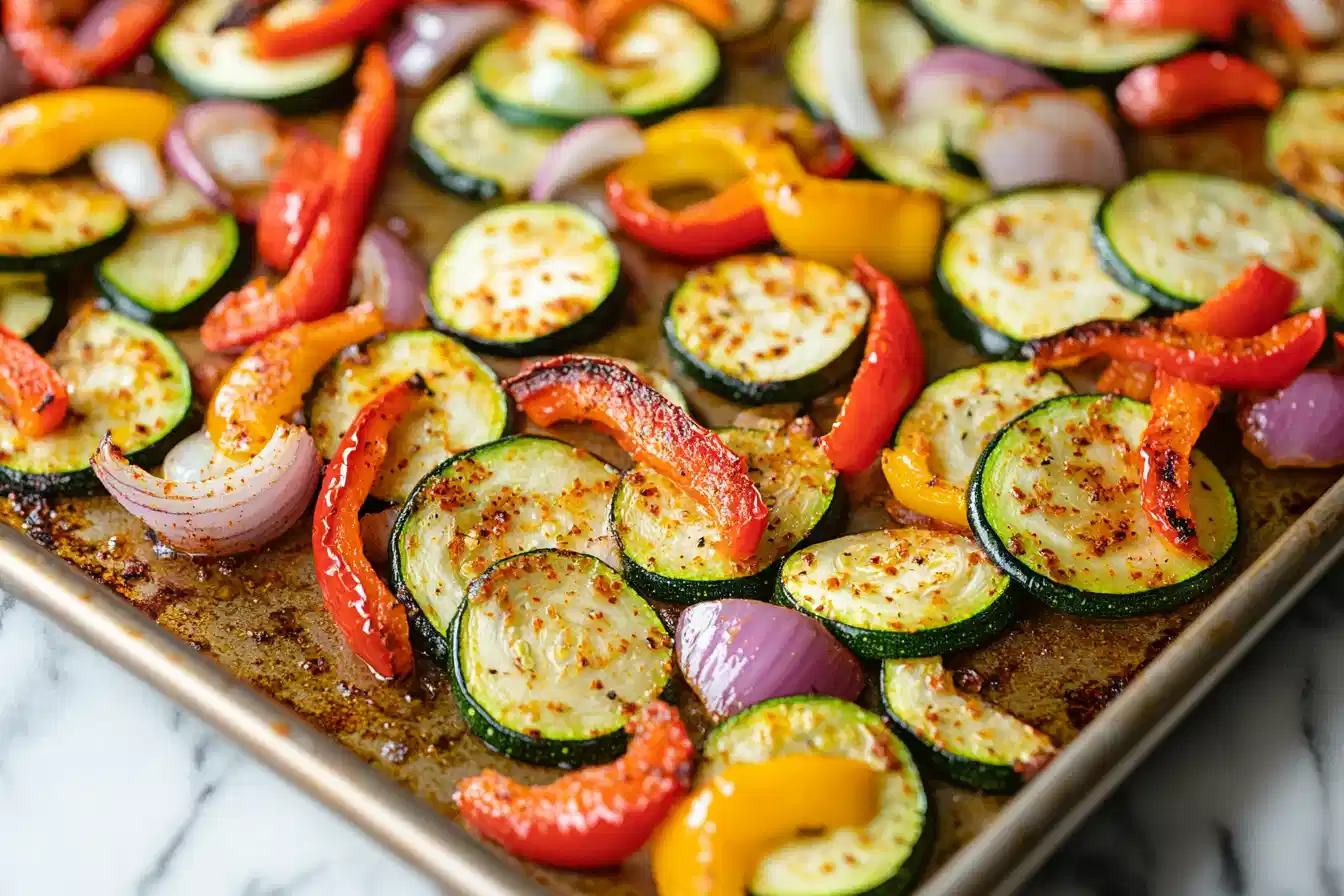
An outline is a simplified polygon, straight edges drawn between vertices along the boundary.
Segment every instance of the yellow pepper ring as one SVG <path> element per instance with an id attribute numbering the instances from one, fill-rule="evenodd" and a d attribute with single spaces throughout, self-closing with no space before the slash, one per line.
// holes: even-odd
<path id="1" fill-rule="evenodd" d="M 0 177 L 19 174 L 47 175 L 69 166 L 97 145 L 116 139 L 137 139 L 158 148 L 177 115 L 177 107 L 171 99 L 154 91 L 126 88 L 96 86 L 46 92 L 12 102 L 0 108 Z"/>
<path id="2" fill-rule="evenodd" d="M 882 469 L 893 496 L 899 503 L 910 510 L 936 520 L 964 528 L 968 526 L 966 492 L 931 471 L 928 451 L 918 443 L 918 437 L 902 436 L 895 447 L 884 451 L 882 457 Z"/>

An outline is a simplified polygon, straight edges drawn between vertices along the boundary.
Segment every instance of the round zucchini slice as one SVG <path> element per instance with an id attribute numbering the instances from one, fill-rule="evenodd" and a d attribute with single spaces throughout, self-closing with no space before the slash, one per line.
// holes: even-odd
<path id="1" fill-rule="evenodd" d="M 662 694 L 671 681 L 673 640 L 656 613 L 611 567 L 591 555 L 555 550 L 537 550 L 503 559 L 474 581 L 453 622 L 451 636 L 455 655 L 451 679 L 459 709 L 469 728 L 491 747 L 516 760 L 566 768 L 610 761 L 625 751 L 625 725 L 641 707 Z"/>
<path id="2" fill-rule="evenodd" d="M 640 464 L 623 474 L 612 507 L 612 528 L 620 546 L 624 572 L 628 581 L 647 598 L 683 604 L 728 597 L 768 598 L 781 559 L 797 546 L 830 535 L 844 523 L 844 499 L 838 475 L 816 443 L 800 434 L 750 429 L 725 429 L 717 432 L 727 448 L 747 460 L 748 470 L 770 511 L 768 525 L 754 556 L 744 561 L 731 558 L 718 547 L 721 536 L 713 519 L 695 500 L 666 477 Z"/>
<path id="3" fill-rule="evenodd" d="M 1053 758 L 1058 750 L 1049 737 L 1024 722 L 973 695 L 959 692 L 938 656 L 919 659 L 889 659 L 882 664 L 881 691 L 885 711 L 899 731 L 925 751 L 937 768 L 958 783 L 994 793 L 1010 793 L 1020 788 L 1026 776 L 1037 771 Z"/>
<path id="4" fill-rule="evenodd" d="M 238 224 L 233 215 L 221 214 L 212 219 L 167 230 L 154 230 L 137 226 L 120 247 L 102 259 L 94 273 L 95 285 L 116 309 L 127 316 L 162 329 L 182 329 L 197 326 L 220 298 L 243 285 L 253 269 L 249 242 L 241 240 Z"/>
<path id="5" fill-rule="evenodd" d="M 750 405 L 811 400 L 844 381 L 858 365 L 862 348 L 861 336 L 872 304 L 861 286 L 834 268 L 817 262 L 773 255 L 742 255 L 690 272 L 670 296 L 662 325 L 674 359 L 684 371 L 706 389 L 731 400 Z"/>
<path id="6" fill-rule="evenodd" d="M 619 473 L 591 454 L 549 437 L 514 436 L 471 449 L 447 460 L 422 479 L 404 505 L 391 538 L 391 563 L 394 591 L 407 607 L 418 646 L 435 660 L 447 666 L 452 656 L 445 635 L 470 582 L 498 560 L 534 549 L 555 548 L 611 556 L 608 520 Z"/>
<path id="7" fill-rule="evenodd" d="M 431 183 L 449 192 L 474 200 L 489 200 L 501 197 L 516 199 L 527 191 L 550 146 L 557 138 L 557 132 L 543 129 L 515 127 L 503 121 L 479 101 L 469 74 L 463 73 L 448 80 L 427 98 L 416 113 L 411 127 L 410 148 L 415 170 Z"/>
<path id="8" fill-rule="evenodd" d="M 1289 94 L 1267 124 L 1265 133 L 1267 166 L 1281 185 L 1306 202 L 1338 230 L 1344 227 L 1344 87 L 1297 89 Z"/>
<path id="9" fill-rule="evenodd" d="M 1111 23 L 1091 11 L 1084 0 L 911 0 L 912 9 L 942 41 L 962 43 L 1046 69 L 1064 84 L 1096 84 L 1112 86 L 1131 68 L 1180 56 L 1194 48 L 1201 41 L 1197 32 L 1178 30 L 1139 30 Z"/>
<path id="10" fill-rule="evenodd" d="M 1336 316 L 1344 315 L 1344 238 L 1302 201 L 1261 186 L 1217 175 L 1157 170 L 1132 179 L 1107 198 L 1096 214 L 1093 239 L 1105 270 L 1118 281 L 1157 304 L 1175 311 L 1197 306 L 1212 297 L 1254 260 L 1261 260 L 1292 276 L 1299 285 L 1298 310 L 1321 306 Z"/>
<path id="11" fill-rule="evenodd" d="M 1096 319 L 1134 319 L 1149 309 L 1148 299 L 1116 282 L 1104 269 L 1090 243 L 1090 225 L 1104 194 L 1092 187 L 1053 187 L 1027 189 L 1003 195 L 969 208 L 953 221 L 939 246 L 933 291 L 940 318 L 951 334 L 990 355 L 1016 355 L 1026 341 L 1055 334 Z"/>
<path id="12" fill-rule="evenodd" d="M 115 249 L 129 234 L 131 223 L 129 208 L 120 196 L 87 179 L 43 179 L 45 180 L 0 182 L 0 272 L 54 271 L 88 265 Z"/>
<path id="13" fill-rule="evenodd" d="M 156 34 L 151 50 L 176 81 L 194 96 L 236 98 L 265 103 L 284 115 L 312 114 L 341 106 L 351 96 L 357 48 L 352 44 L 338 44 L 314 53 L 283 59 L 262 59 L 256 54 L 254 40 L 246 27 L 231 27 L 216 31 L 216 26 L 235 5 L 234 0 L 188 0 Z M 322 0 L 281 0 L 264 13 L 267 21 L 280 25 L 308 18 L 321 10 Z"/>
<path id="14" fill-rule="evenodd" d="M 430 309 L 438 328 L 445 329 L 476 350 L 497 355 L 518 356 L 554 353 L 596 338 L 615 321 L 625 287 L 619 252 L 602 223 L 583 209 L 564 203 L 524 203 L 505 206 L 486 212 L 459 229 L 431 267 L 429 287 Z"/>
<path id="15" fill-rule="evenodd" d="M 450 336 L 430 331 L 411 331 L 390 334 L 337 357 L 317 378 L 306 405 L 309 428 L 324 458 L 332 459 L 348 426 L 373 396 L 418 372 L 429 387 L 429 394 L 422 397 L 391 432 L 387 454 L 371 492 L 373 497 L 393 503 L 404 502 L 421 479 L 454 454 L 499 439 L 508 427 L 510 412 L 508 399 L 492 369 Z"/>
<path id="16" fill-rule="evenodd" d="M 169 449 L 190 431 L 192 391 L 188 366 L 172 342 L 160 333 L 118 313 L 88 307 L 74 317 L 46 358 L 68 386 L 70 410 L 60 428 L 39 438 L 24 437 L 5 416 L 0 416 L 0 486 L 26 494 L 76 496 L 104 492 L 89 463 L 101 439 L 107 432 L 131 462 L 145 468 L 158 463 Z"/>
<path id="17" fill-rule="evenodd" d="M 775 595 L 778 602 L 818 618 L 859 657 L 874 658 L 927 656 L 975 646 L 989 640 L 1013 619 L 1014 609 L 1009 577 L 994 566 L 972 539 L 961 534 L 913 528 L 861 532 L 818 544 L 793 553 L 782 565 Z"/>
<path id="18" fill-rule="evenodd" d="M 51 347 L 67 319 L 65 305 L 55 300 L 45 274 L 0 274 L 0 326 L 28 342 L 37 352 L 44 352 Z"/>
<path id="19" fill-rule="evenodd" d="M 1040 404 L 1003 429 L 981 456 L 967 500 L 972 530 L 993 561 L 1036 598 L 1059 611 L 1086 616 L 1120 617 L 1156 612 L 1196 600 L 1218 585 L 1232 571 L 1240 532 L 1237 504 L 1230 487 L 1210 460 L 1198 450 L 1192 456 L 1192 500 L 1200 543 L 1211 559 L 1200 560 L 1178 550 L 1152 529 L 1141 505 L 1138 445 L 1152 412 L 1148 404 L 1116 396 L 1064 396 Z"/>
<path id="20" fill-rule="evenodd" d="M 658 4 L 632 15 L 612 38 L 601 64 L 584 59 L 584 41 L 577 32 L 554 18 L 537 16 L 484 45 L 471 60 L 470 73 L 480 99 L 500 117 L 515 126 L 565 129 L 590 118 L 608 115 L 628 116 L 644 127 L 676 112 L 711 100 L 719 85 L 721 61 L 716 40 L 692 15 L 674 6 Z"/>
<path id="21" fill-rule="evenodd" d="M 730 764 L 762 762 L 781 756 L 810 753 L 855 759 L 885 773 L 877 814 L 867 826 L 796 838 L 772 850 L 758 863 L 747 890 L 754 896 L 851 896 L 856 893 L 898 896 L 912 888 L 930 854 L 937 830 L 932 806 L 913 758 L 904 743 L 885 726 L 879 716 L 838 698 L 819 696 L 795 696 L 764 701 L 723 722 L 711 732 L 704 745 L 699 780 L 709 780 Z"/>

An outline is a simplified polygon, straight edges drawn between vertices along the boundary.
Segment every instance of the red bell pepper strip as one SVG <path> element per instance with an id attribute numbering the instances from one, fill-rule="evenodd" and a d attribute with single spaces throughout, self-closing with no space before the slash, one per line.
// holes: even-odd
<path id="1" fill-rule="evenodd" d="M 735 559 L 752 557 L 766 528 L 768 510 L 742 459 L 726 447 L 716 434 L 699 425 L 686 413 L 623 366 L 605 358 L 565 355 L 531 366 L 503 383 L 520 409 L 536 424 L 545 427 L 561 421 L 590 421 L 609 432 L 629 455 L 662 473 L 695 498 L 704 510 L 716 519 L 722 538 L 721 547 Z"/>
<path id="2" fill-rule="evenodd" d="M 1248 16 L 1262 20 L 1270 26 L 1277 41 L 1284 46 L 1300 49 L 1308 44 L 1305 33 L 1288 6 L 1281 0 L 1110 0 L 1104 16 L 1108 21 L 1133 27 L 1156 29 L 1192 30 L 1219 41 L 1227 41 L 1233 38 L 1238 24 L 1243 17 Z"/>
<path id="3" fill-rule="evenodd" d="M 119 71 L 144 49 L 173 8 L 172 0 L 126 0 L 104 20 L 98 31 L 96 44 L 86 45 L 76 42 L 70 32 L 60 26 L 60 7 L 51 0 L 3 0 L 3 28 L 5 40 L 18 56 L 24 67 L 35 80 L 46 86 L 62 89 L 76 87 Z"/>
<path id="4" fill-rule="evenodd" d="M 257 55 L 263 58 L 288 58 L 317 52 L 337 45 L 357 42 L 369 37 L 392 15 L 406 5 L 407 0 L 331 0 L 311 17 L 281 25 L 273 24 L 264 17 L 255 19 L 249 27 L 255 42 Z"/>
<path id="5" fill-rule="evenodd" d="M 1324 310 L 1315 309 L 1283 320 L 1257 338 L 1228 339 L 1210 334 L 1185 332 L 1166 321 L 1096 321 L 1076 327 L 1064 333 L 1029 343 L 1025 350 L 1039 369 L 1071 367 L 1097 356 L 1151 364 L 1163 372 L 1200 384 L 1238 390 L 1282 388 L 1297 377 L 1324 344 L 1327 328 Z"/>
<path id="6" fill-rule="evenodd" d="M 551 784 L 536 786 L 523 785 L 492 769 L 460 781 L 453 797 L 464 819 L 484 835 L 517 857 L 551 866 L 575 869 L 595 869 L 618 865 L 638 851 L 688 790 L 695 756 L 693 745 L 674 707 L 655 699 L 626 728 L 632 734 L 625 755 L 614 762 L 566 774 Z"/>
<path id="7" fill-rule="evenodd" d="M 854 259 L 857 282 L 874 298 L 875 306 L 866 339 L 864 356 L 838 417 L 828 434 L 820 439 L 820 445 L 836 468 L 842 472 L 859 472 L 868 468 L 888 441 L 901 417 L 920 392 L 925 380 L 923 347 L 915 320 L 895 283 L 860 256 Z"/>
<path id="8" fill-rule="evenodd" d="M 1251 107 L 1274 110 L 1282 100 L 1282 89 L 1274 76 L 1247 60 L 1219 52 L 1195 52 L 1168 62 L 1142 66 L 1129 73 L 1117 87 L 1116 99 L 1121 113 L 1130 124 L 1140 128 L 1158 128 L 1187 123 L 1213 113 Z"/>
<path id="9" fill-rule="evenodd" d="M 1180 550 L 1197 557 L 1206 558 L 1208 554 L 1199 545 L 1195 518 L 1191 503 L 1191 456 L 1198 438 L 1208 424 L 1220 400 L 1220 390 L 1214 387 L 1190 382 L 1158 370 L 1152 395 L 1152 415 L 1141 438 L 1139 451 L 1142 467 L 1142 506 L 1155 530 Z"/>
<path id="10" fill-rule="evenodd" d="M 0 325 L 0 403 L 4 404 L 22 435 L 34 438 L 40 437 L 60 427 L 68 408 L 68 397 L 65 385 L 59 374 L 26 342 Z"/>
<path id="11" fill-rule="evenodd" d="M 203 343 L 214 352 L 244 347 L 294 322 L 318 320 L 340 309 L 348 300 L 355 259 L 396 119 L 396 86 L 383 48 L 376 44 L 369 47 L 355 79 L 360 92 L 343 125 L 338 142 L 339 161 L 334 194 L 288 274 L 273 289 L 260 277 L 220 301 L 209 313 L 199 332 Z"/>
<path id="12" fill-rule="evenodd" d="M 414 668 L 407 613 L 378 575 L 365 556 L 358 514 L 368 496 L 388 449 L 389 432 L 428 388 L 417 373 L 376 396 L 357 413 L 328 464 L 314 512 L 312 540 L 318 581 L 326 606 L 355 654 L 365 661 L 376 674 L 389 679 L 408 675 Z"/>
<path id="13" fill-rule="evenodd" d="M 1176 314 L 1170 320 L 1171 324 L 1187 331 L 1209 333 L 1226 338 L 1250 338 L 1264 333 L 1284 318 L 1297 296 L 1297 282 L 1261 261 L 1255 261 L 1226 285 L 1211 299 L 1194 309 Z"/>
<path id="14" fill-rule="evenodd" d="M 313 136 L 302 133 L 288 135 L 285 158 L 260 205 L 257 216 L 256 239 L 259 255 L 266 264 L 279 271 L 289 270 L 307 242 L 321 213 L 325 210 L 335 190 L 331 173 L 339 169 L 340 160 L 335 151 Z"/>

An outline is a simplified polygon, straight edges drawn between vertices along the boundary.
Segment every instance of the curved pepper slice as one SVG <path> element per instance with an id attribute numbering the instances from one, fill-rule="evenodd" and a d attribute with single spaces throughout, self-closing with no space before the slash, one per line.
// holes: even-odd
<path id="1" fill-rule="evenodd" d="M 1150 364 L 1169 374 L 1201 384 L 1237 390 L 1282 388 L 1295 379 L 1324 344 L 1327 332 L 1324 310 L 1315 309 L 1283 320 L 1257 338 L 1229 339 L 1209 334 L 1187 332 L 1166 321 L 1097 321 L 1076 327 L 1060 335 L 1030 342 L 1025 349 L 1038 368 L 1068 368 L 1098 355 Z"/>
<path id="2" fill-rule="evenodd" d="M 888 441 L 902 415 L 918 395 L 924 384 L 924 352 L 917 325 L 896 284 L 871 266 L 861 255 L 854 260 L 857 282 L 874 298 L 875 307 L 869 326 L 864 355 L 838 417 L 829 433 L 820 439 L 820 445 L 836 468 L 842 472 L 858 472 L 868 468 Z"/>
<path id="3" fill-rule="evenodd" d="M 284 160 L 261 203 L 257 216 L 256 241 L 259 255 L 266 264 L 280 271 L 288 271 L 306 244 L 321 214 L 326 208 L 335 190 L 332 173 L 341 164 L 334 150 L 313 136 L 299 133 L 288 136 Z"/>
<path id="4" fill-rule="evenodd" d="M 396 87 L 384 50 L 376 44 L 369 47 L 355 79 L 360 92 L 343 125 L 338 142 L 340 163 L 334 177 L 335 194 L 318 218 L 314 229 L 286 277 L 272 288 L 261 277 L 225 297 L 211 309 L 200 331 L 202 342 L 213 351 L 226 351 L 246 346 L 292 323 L 317 320 L 338 311 L 348 300 L 355 259 L 396 119 Z"/>
<path id="5" fill-rule="evenodd" d="M 804 753 L 782 756 L 758 763 L 731 764 L 685 799 L 658 830 L 653 842 L 653 874 L 659 896 L 743 896 L 757 864 L 771 849 L 803 830 L 831 830 L 865 825 L 872 820 L 879 806 L 882 772 L 856 759 Z"/>
<path id="6" fill-rule="evenodd" d="M 893 448 L 882 453 L 882 471 L 894 498 L 911 511 L 963 529 L 967 527 L 967 501 L 965 491 L 935 474 L 931 469 L 930 460 L 932 450 L 925 437 L 917 433 L 903 435 Z"/>
<path id="7" fill-rule="evenodd" d="M 381 314 L 372 304 L 362 303 L 316 322 L 294 324 L 254 344 L 234 363 L 216 389 L 208 410 L 206 424 L 212 440 L 222 454 L 236 460 L 249 460 L 264 446 L 279 423 L 302 406 L 303 397 L 322 368 L 344 348 L 370 339 L 384 329 Z"/>
<path id="8" fill-rule="evenodd" d="M 1152 525 L 1168 541 L 1182 551 L 1204 559 L 1208 554 L 1199 546 L 1196 522 L 1191 503 L 1191 456 L 1198 438 L 1210 421 L 1221 397 L 1220 390 L 1214 387 L 1192 383 L 1158 370 L 1152 395 L 1152 415 L 1141 438 L 1139 452 L 1142 468 L 1142 505 Z"/>
<path id="9" fill-rule="evenodd" d="M 358 513 L 367 498 L 388 450 L 389 433 L 421 395 L 429 391 L 421 376 L 416 374 L 377 395 L 355 415 L 328 465 L 314 511 L 312 541 L 318 581 L 326 606 L 355 654 L 365 661 L 375 673 L 390 680 L 413 672 L 414 660 L 406 611 L 379 576 L 365 556 Z"/>
<path id="10" fill-rule="evenodd" d="M 1110 0 L 1105 13 L 1107 21 L 1143 28 L 1192 30 L 1219 41 L 1227 41 L 1233 38 L 1243 15 L 1262 19 L 1270 26 L 1277 41 L 1286 47 L 1301 48 L 1307 45 L 1306 35 L 1284 0 L 1156 0 Z"/>
<path id="11" fill-rule="evenodd" d="M 565 355 L 538 364 L 505 381 L 504 385 L 520 408 L 536 425 L 548 426 L 561 421 L 591 421 L 610 433 L 627 453 L 673 480 L 714 517 L 721 532 L 723 549 L 736 559 L 752 557 L 766 528 L 768 510 L 758 489 L 749 476 L 745 460 L 728 449 L 718 437 L 623 366 L 605 358 Z"/>
<path id="12" fill-rule="evenodd" d="M 1219 52 L 1197 52 L 1166 62 L 1142 66 L 1129 73 L 1117 87 L 1116 100 L 1121 113 L 1130 124 L 1142 128 L 1158 128 L 1187 123 L 1214 113 L 1250 107 L 1274 110 L 1282 101 L 1282 89 L 1274 76 L 1247 60 Z"/>
<path id="13" fill-rule="evenodd" d="M 43 436 L 59 427 L 68 409 L 68 394 L 62 378 L 35 350 L 19 337 L 0 325 L 0 398 L 21 433 L 32 438 Z"/>
<path id="14" fill-rule="evenodd" d="M 567 774 L 548 785 L 536 786 L 523 785 L 491 769 L 460 781 L 452 797 L 467 822 L 513 855 L 542 864 L 573 869 L 594 869 L 618 865 L 639 850 L 688 789 L 696 752 L 675 709 L 656 699 L 627 725 L 632 738 L 622 759 Z"/>
<path id="15" fill-rule="evenodd" d="M 253 20 L 250 27 L 258 56 L 262 58 L 285 58 L 305 55 L 342 44 L 357 42 L 368 37 L 376 31 L 382 23 L 406 4 L 408 0 L 331 0 L 310 17 L 281 25 L 275 24 L 263 17 Z"/>
<path id="16" fill-rule="evenodd" d="M 78 43 L 59 23 L 61 5 L 51 0 L 3 0 L 3 28 L 5 40 L 18 56 L 24 67 L 39 83 L 56 88 L 73 88 L 119 71 L 144 49 L 174 6 L 173 0 L 124 0 L 113 14 L 104 21 L 97 35 L 97 42 L 90 44 Z"/>
<path id="17" fill-rule="evenodd" d="M 97 145 L 116 139 L 134 139 L 158 146 L 177 116 L 177 107 L 168 96 L 149 90 L 95 86 L 42 93 L 15 101 L 0 107 L 0 176 L 23 175 L 47 175 L 68 167 Z"/>

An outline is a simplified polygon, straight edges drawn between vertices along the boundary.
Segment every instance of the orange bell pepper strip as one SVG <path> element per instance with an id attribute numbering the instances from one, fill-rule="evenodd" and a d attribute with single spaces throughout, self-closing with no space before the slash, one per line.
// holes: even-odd
<path id="1" fill-rule="evenodd" d="M 896 284 L 872 267 L 861 255 L 854 260 L 857 281 L 874 299 L 875 304 L 866 339 L 864 355 L 838 417 L 830 431 L 820 439 L 820 446 L 840 472 L 859 472 L 868 468 L 888 441 L 901 417 L 918 396 L 925 381 L 923 348 L 917 325 Z"/>
<path id="2" fill-rule="evenodd" d="M 403 677 L 415 669 L 406 610 L 386 586 L 365 555 L 358 513 L 367 498 L 388 450 L 389 433 L 428 388 L 418 373 L 378 394 L 356 414 L 328 464 L 314 510 L 312 540 L 318 582 L 326 606 L 355 654 L 376 674 L 388 680 Z"/>
<path id="3" fill-rule="evenodd" d="M 171 98 L 152 90 L 99 86 L 45 92 L 17 100 L 0 107 L 0 176 L 52 174 L 73 164 L 99 144 L 118 139 L 136 139 L 158 147 L 178 115 L 177 107 Z"/>
<path id="4" fill-rule="evenodd" d="M 503 383 L 522 412 L 536 424 L 545 427 L 561 421 L 592 421 L 613 436 L 626 452 L 674 481 L 689 494 L 718 522 L 724 550 L 738 560 L 754 555 L 767 524 L 768 510 L 758 488 L 749 476 L 746 461 L 727 448 L 717 435 L 696 423 L 686 411 L 671 402 L 622 365 L 605 358 L 565 355 L 534 365 Z"/>
<path id="5" fill-rule="evenodd" d="M 339 158 L 334 150 L 313 136 L 301 133 L 287 135 L 284 161 L 272 181 L 257 213 L 256 238 L 258 254 L 267 265 L 279 271 L 288 271 L 298 257 L 336 189 L 332 176 L 333 171 L 339 170 Z"/>
<path id="6" fill-rule="evenodd" d="M 40 84 L 59 89 L 73 88 L 118 72 L 142 52 L 174 7 L 172 0 L 125 0 L 99 27 L 96 41 L 90 44 L 79 42 L 59 22 L 60 6 L 50 0 L 3 0 L 3 28 L 5 40 L 14 51 L 29 74 Z"/>
<path id="7" fill-rule="evenodd" d="M 339 163 L 334 196 L 320 215 L 311 235 L 288 273 L 273 289 L 261 277 L 225 297 L 212 308 L 200 330 L 202 342 L 214 352 L 242 348 L 294 322 L 319 320 L 339 310 L 347 302 L 358 249 L 396 121 L 396 86 L 383 48 L 371 44 L 355 77 L 359 94 L 344 123 L 338 142 Z"/>
<path id="8" fill-rule="evenodd" d="M 588 47 L 597 49 L 600 55 L 602 46 L 618 27 L 635 13 L 654 4 L 657 0 L 590 0 L 582 9 L 582 35 Z M 723 29 L 731 26 L 736 18 L 729 0 L 672 0 L 673 3 L 713 28 Z"/>
<path id="9" fill-rule="evenodd" d="M 228 370 L 215 392 L 208 409 L 206 427 L 218 451 L 234 460 L 245 461 L 262 449 L 280 422 L 302 407 L 303 397 L 322 368 L 343 348 L 366 341 L 384 330 L 380 310 L 363 302 L 314 323 L 295 323 L 252 345 Z"/>
<path id="10" fill-rule="evenodd" d="M 883 773 L 856 759 L 800 752 L 759 762 L 732 764 L 696 790 L 677 807 L 655 834 L 653 845 L 653 875 L 659 896 L 741 896 L 746 893 L 756 866 L 769 852 L 803 830 L 830 830 L 863 826 L 871 821 L 878 808 Z"/>
<path id="11" fill-rule="evenodd" d="M 20 432 L 30 438 L 39 438 L 60 427 L 68 409 L 68 396 L 64 380 L 30 345 L 0 325 L 0 399 Z"/>
<path id="12" fill-rule="evenodd" d="M 501 845 L 509 854 L 545 865 L 574 869 L 595 869 L 616 866 L 637 852 L 688 790 L 696 753 L 676 709 L 657 699 L 648 704 L 626 727 L 631 736 L 625 755 L 614 762 L 569 773 L 550 784 L 533 786 L 518 783 L 492 769 L 460 781 L 452 797 L 463 818 L 486 838 Z"/>
<path id="13" fill-rule="evenodd" d="M 263 16 L 252 21 L 250 29 L 258 56 L 265 59 L 295 57 L 317 52 L 334 46 L 361 41 L 375 33 L 381 25 L 406 4 L 408 0 L 330 0 L 312 16 L 278 26 Z"/>
<path id="14" fill-rule="evenodd" d="M 1140 66 L 1129 73 L 1117 87 L 1116 98 L 1121 114 L 1132 125 L 1139 128 L 1161 128 L 1191 122 L 1210 114 L 1244 108 L 1276 109 L 1282 99 L 1282 88 L 1274 76 L 1248 60 L 1218 52 L 1195 52 L 1168 62 Z"/>
<path id="15" fill-rule="evenodd" d="M 1221 397 L 1220 390 L 1215 387 L 1192 383 L 1158 370 L 1152 395 L 1152 415 L 1141 438 L 1139 449 L 1142 471 L 1141 503 L 1153 527 L 1168 541 L 1182 551 L 1200 558 L 1208 557 L 1199 544 L 1196 521 L 1191 504 L 1191 456 L 1197 440 L 1210 421 Z"/>

